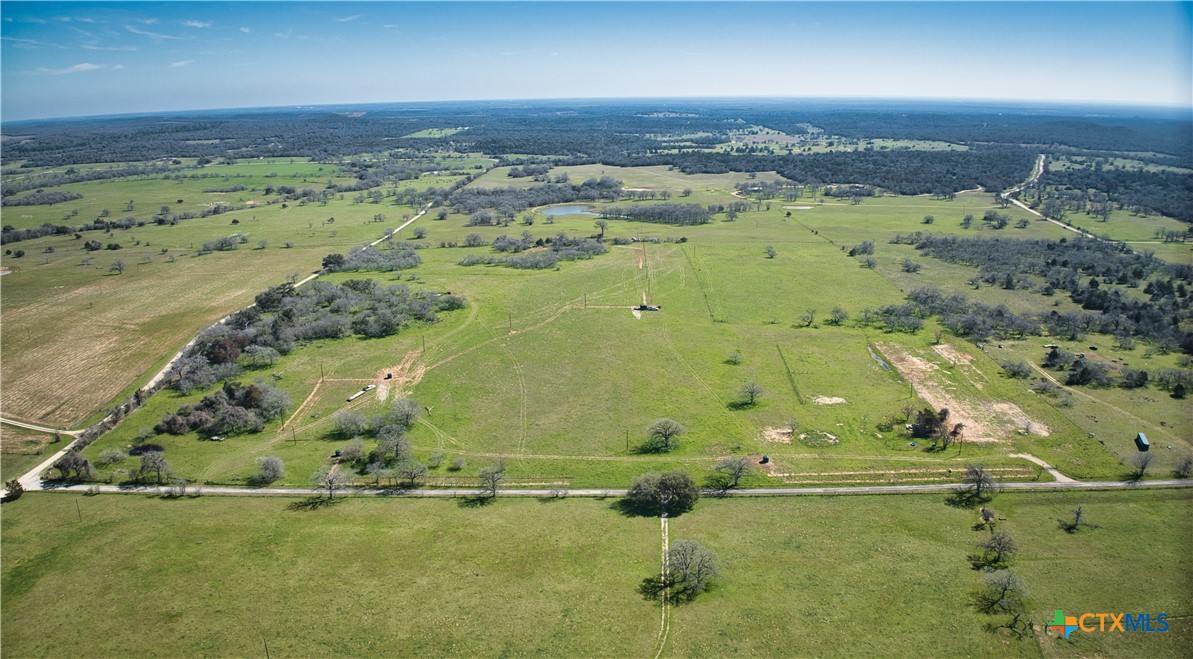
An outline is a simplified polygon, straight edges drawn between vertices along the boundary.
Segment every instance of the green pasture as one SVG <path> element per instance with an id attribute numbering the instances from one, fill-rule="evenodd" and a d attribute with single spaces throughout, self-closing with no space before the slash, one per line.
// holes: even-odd
<path id="1" fill-rule="evenodd" d="M 638 595 L 639 581 L 658 571 L 660 538 L 657 518 L 627 518 L 610 509 L 610 501 L 582 500 L 551 502 L 501 500 L 486 506 L 466 507 L 463 500 L 429 501 L 348 500 L 337 506 L 302 511 L 291 499 L 193 499 L 165 501 L 141 497 L 80 497 L 31 494 L 4 511 L 3 615 L 2 643 L 7 656 L 56 656 L 80 650 L 95 656 L 136 654 L 245 656 L 270 652 L 271 656 L 333 656 L 408 653 L 431 657 L 506 654 L 630 656 L 648 651 L 657 636 L 659 605 Z"/>
<path id="2" fill-rule="evenodd" d="M 894 342 L 936 363 L 942 383 L 975 407 L 1010 402 L 1054 431 L 1047 437 L 1007 435 L 997 445 L 967 447 L 973 457 L 1001 461 L 1013 449 L 1037 454 L 1079 477 L 1117 477 L 1121 471 L 1114 449 L 1102 448 L 1073 415 L 1017 384 L 1002 382 L 997 362 L 967 344 L 953 342 L 976 360 L 959 370 L 930 349 L 932 326 L 912 337 L 826 322 L 835 306 L 856 317 L 863 308 L 899 303 L 909 289 L 928 284 L 1027 313 L 1050 303 L 1069 311 L 1070 301 L 965 284 L 973 270 L 919 256 L 910 246 L 888 244 L 893 234 L 921 231 L 988 236 L 990 229 L 958 227 L 960 216 L 998 208 L 987 193 L 962 193 L 949 202 L 925 196 L 867 198 L 860 205 L 806 198 L 695 227 L 609 220 L 606 239 L 635 238 L 596 258 L 541 272 L 457 264 L 467 254 L 490 254 L 491 248 L 440 248 L 475 232 L 489 242 L 500 235 L 596 235 L 593 216 L 548 217 L 532 210 L 532 225 L 469 228 L 466 217 L 451 212 L 443 222 L 430 213 L 396 239 L 423 228 L 422 266 L 405 275 L 337 274 L 329 282 L 365 276 L 466 295 L 471 306 L 387 339 L 318 342 L 242 379 L 273 378 L 292 395 L 292 414 L 311 396 L 311 403 L 282 431 L 275 421 L 263 434 L 202 443 L 195 436 L 155 437 L 182 478 L 211 483 L 238 483 L 252 475 L 258 456 L 279 454 L 289 467 L 284 484 L 302 485 L 339 445 L 329 435 L 332 418 L 349 394 L 414 353 L 415 382 L 389 394 L 414 396 L 431 411 L 410 434 L 417 454 L 466 457 L 466 470 L 432 473 L 434 483 L 452 484 L 492 461 L 505 460 L 513 478 L 620 487 L 643 465 L 682 466 L 699 475 L 715 460 L 731 454 L 773 454 L 777 467 L 758 482 L 803 478 L 805 457 L 828 461 L 817 473 L 860 468 L 852 460 L 871 458 L 870 472 L 893 471 L 890 458 L 933 464 L 942 457 L 909 446 L 899 431 L 877 438 L 876 425 L 922 403 L 907 383 L 881 368 L 869 353 L 877 342 Z M 5 335 L 5 404 L 8 414 L 66 424 L 79 421 L 143 380 L 199 328 L 242 306 L 268 285 L 316 270 L 324 255 L 375 239 L 417 209 L 353 202 L 351 192 L 326 204 L 271 205 L 162 227 L 152 225 L 93 238 L 125 244 L 120 251 L 100 250 L 83 266 L 81 244 L 69 236 L 27 241 L 19 271 L 5 277 L 4 314 L 25 322 Z M 555 168 L 575 181 L 610 174 L 627 186 L 672 191 L 674 202 L 730 201 L 741 174 L 687 176 L 663 167 L 625 168 L 591 165 Z M 202 397 L 163 392 L 90 449 L 129 448 L 166 413 Z M 689 428 L 675 452 L 661 456 L 638 454 L 647 426 L 658 417 L 673 417 Z M 286 166 L 285 174 L 313 179 L 316 163 L 209 165 L 229 172 L 228 182 Z M 782 427 L 791 418 L 812 438 L 833 435 L 832 445 L 764 442 L 765 429 Z M 236 232 L 247 236 L 238 251 L 194 256 L 201 242 Z M 1056 238 L 1068 233 L 1049 222 L 1032 221 L 1026 229 L 1006 228 L 998 236 Z M 874 240 L 877 268 L 868 270 L 844 252 L 862 240 Z M 747 380 L 760 384 L 765 393 L 756 407 L 735 408 L 739 389 Z M 455 177 L 429 175 L 400 185 L 446 187 Z M 372 394 L 352 405 L 369 415 L 385 405 Z M 504 185 L 511 180 L 498 168 L 473 184 Z M 635 318 L 628 308 L 645 300 L 664 308 Z M 925 265 L 918 274 L 903 273 L 899 264 L 905 255 Z M 101 183 L 125 193 L 149 180 Z M 129 325 L 141 331 L 138 341 L 122 341 L 120 331 Z M 93 348 L 69 355 L 58 349 L 65 342 Z M 127 263 L 124 275 L 108 274 L 116 257 Z M 105 478 L 135 465 L 131 459 L 102 473 Z M 804 328 L 799 316 L 812 311 L 814 323 Z M 741 365 L 725 363 L 731 352 L 742 355 Z M 189 180 L 156 185 L 213 185 Z M 816 397 L 846 401 L 817 405 Z"/>
<path id="3" fill-rule="evenodd" d="M 350 499 L 316 509 L 291 499 L 195 497 L 173 500 L 141 495 L 92 497 L 35 492 L 5 506 L 2 635 L 6 655 L 55 656 L 85 647 L 89 654 L 242 655 L 269 652 L 273 656 L 407 651 L 436 657 L 483 654 L 633 656 L 657 652 L 661 610 L 657 599 L 641 596 L 637 586 L 659 570 L 660 526 L 655 517 L 625 517 L 612 499 L 498 500 L 480 507 L 467 500 Z M 702 500 L 693 511 L 670 519 L 669 540 L 694 539 L 716 552 L 722 577 L 712 591 L 670 608 L 663 656 L 822 655 L 842 650 L 861 656 L 915 655 L 927 647 L 940 656 L 1182 656 L 1193 638 L 1189 621 L 1189 493 L 1182 491 L 1120 491 L 1077 493 L 1003 493 L 989 503 L 1020 550 L 1007 564 L 1026 587 L 1028 619 L 1037 630 L 1023 640 L 991 627 L 1006 619 L 977 612 L 970 602 L 982 575 L 970 567 L 969 556 L 988 531 L 975 529 L 976 510 L 947 506 L 942 495 L 869 496 Z M 1056 608 L 1070 615 L 1086 612 L 1169 613 L 1167 633 L 1075 633 L 1067 641 L 1042 632 Z M 1093 527 L 1066 534 L 1057 524 L 1079 506 Z"/>
<path id="4" fill-rule="evenodd" d="M 468 128 L 464 127 L 462 128 L 429 128 L 414 132 L 403 136 L 405 138 L 439 138 L 452 136 Z"/>
<path id="5" fill-rule="evenodd" d="M 633 243 L 591 260 L 561 264 L 558 271 L 523 271 L 494 266 L 457 266 L 463 254 L 489 252 L 489 248 L 430 248 L 419 251 L 425 263 L 412 272 L 380 279 L 466 295 L 471 307 L 444 315 L 438 323 L 379 340 L 319 341 L 244 379 L 278 373 L 278 385 L 290 392 L 294 411 L 316 391 L 310 405 L 281 433 L 277 421 L 262 433 L 211 444 L 192 435 L 149 439 L 163 447 L 180 477 L 211 483 L 240 483 L 254 473 L 256 457 L 276 454 L 288 464 L 283 484 L 302 485 L 342 442 L 330 436 L 333 418 L 349 394 L 393 368 L 412 350 L 422 380 L 402 390 L 430 410 L 410 435 L 420 459 L 443 453 L 446 465 L 430 475 L 434 485 L 470 484 L 478 468 L 502 460 L 519 482 L 565 482 L 573 486 L 620 487 L 642 469 L 682 467 L 702 478 L 717 459 L 732 455 L 772 455 L 774 476 L 757 475 L 756 484 L 829 479 L 831 470 L 894 471 L 899 467 L 947 469 L 974 458 L 1024 467 L 1027 463 L 1005 459 L 1008 445 L 968 445 L 964 456 L 941 456 L 910 447 L 901 432 L 881 434 L 876 425 L 897 416 L 901 407 L 921 404 L 906 382 L 882 368 L 869 352 L 875 341 L 897 341 L 938 361 L 947 384 L 978 405 L 1010 397 L 1067 441 L 1080 443 L 1079 430 L 1034 396 L 984 379 L 998 378 L 998 364 L 966 345 L 980 360 L 974 370 L 955 371 L 928 347 L 930 335 L 899 337 L 825 322 L 835 305 L 856 316 L 862 307 L 900 302 L 903 294 L 878 272 L 865 269 L 828 243 L 773 211 L 744 214 L 746 219 L 690 228 L 611 221 L 608 236 L 684 232 L 688 243 Z M 429 245 L 477 231 L 488 237 L 523 229 L 542 237 L 560 231 L 583 235 L 593 230 L 591 217 L 569 216 L 547 226 L 470 228 L 454 216 L 443 222 L 423 218 Z M 185 398 L 164 391 L 88 450 L 92 456 L 106 448 L 134 448 L 137 435 L 184 402 L 198 401 L 203 392 Z M 688 428 L 676 451 L 662 456 L 637 453 L 650 423 L 660 417 L 673 417 Z M 1117 462 L 1099 449 L 1075 461 L 1085 475 L 1118 475 Z M 792 418 L 813 441 L 784 443 L 763 440 L 765 429 L 782 427 Z M 740 386 L 754 380 L 765 390 L 759 405 L 735 410 Z M 371 393 L 350 406 L 368 414 L 380 413 L 385 406 Z M 664 311 L 630 313 L 646 297 Z M 800 313 L 818 311 L 813 327 L 797 327 Z M 464 457 L 468 467 L 456 473 L 445 469 L 454 457 Z M 776 258 L 766 258 L 760 239 L 776 245 Z M 824 432 L 838 439 L 828 447 L 814 443 Z M 326 278 L 336 282 L 363 275 L 343 272 Z M 726 363 L 731 353 L 741 354 L 741 364 Z M 112 468 L 135 468 L 135 457 Z M 844 400 L 820 405 L 817 398 Z"/>
<path id="6" fill-rule="evenodd" d="M 945 506 L 940 497 L 922 496 L 702 501 L 694 511 L 670 521 L 671 539 L 694 539 L 718 552 L 723 580 L 711 593 L 673 609 L 667 654 L 674 656 L 816 656 L 844 652 L 858 656 L 907 656 L 921 654 L 927 646 L 936 656 L 1182 656 L 1193 637 L 1187 616 L 1193 601 L 1186 586 L 1192 569 L 1187 552 L 1192 526 L 1186 513 L 1191 500 L 1188 492 L 1103 492 L 1051 494 L 1002 494 L 990 506 L 1005 520 L 997 526 L 1012 537 L 1020 549 L 1008 566 L 1026 584 L 1029 618 L 1038 630 L 1023 640 L 984 627 L 1005 619 L 979 613 L 969 602 L 981 578 L 966 558 L 988 531 L 973 530 L 977 512 Z M 1167 633 L 1073 634 L 1068 641 L 1042 633 L 1056 608 L 1072 612 L 1167 612 L 1174 619 Z M 1078 505 L 1098 528 L 1068 534 L 1058 528 L 1057 518 L 1069 518 Z"/>

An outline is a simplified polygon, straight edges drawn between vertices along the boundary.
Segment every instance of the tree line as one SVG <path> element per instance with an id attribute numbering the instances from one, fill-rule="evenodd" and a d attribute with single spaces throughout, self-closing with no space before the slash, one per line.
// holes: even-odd
<path id="1" fill-rule="evenodd" d="M 258 367 L 291 352 L 304 342 L 320 339 L 334 339 L 353 335 L 376 338 L 392 335 L 414 322 L 435 322 L 438 313 L 462 308 L 467 302 L 460 296 L 412 290 L 403 285 L 383 285 L 375 280 L 349 280 L 341 284 L 314 281 L 299 289 L 288 283 L 272 287 L 256 297 L 256 305 L 235 313 L 226 321 L 202 332 L 169 372 L 168 379 L 171 387 L 185 394 L 235 376 L 248 367 Z"/>

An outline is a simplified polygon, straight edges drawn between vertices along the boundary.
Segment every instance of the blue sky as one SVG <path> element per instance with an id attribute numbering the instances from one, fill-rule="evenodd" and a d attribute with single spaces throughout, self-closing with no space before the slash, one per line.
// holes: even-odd
<path id="1" fill-rule="evenodd" d="M 774 96 L 1041 100 L 1191 107 L 1193 3 L 756 2 L 528 2 L 361 2 L 1 2 L 0 9 L 0 111 L 4 120 L 208 108 L 473 99 L 686 96 Z"/>

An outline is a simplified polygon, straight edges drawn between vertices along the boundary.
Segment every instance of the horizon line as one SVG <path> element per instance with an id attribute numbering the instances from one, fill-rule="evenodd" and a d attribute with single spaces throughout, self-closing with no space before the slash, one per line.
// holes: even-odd
<path id="1" fill-rule="evenodd" d="M 877 102 L 890 103 L 906 102 L 921 103 L 988 104 L 1015 106 L 1039 105 L 1057 109 L 1080 108 L 1132 109 L 1160 111 L 1187 111 L 1193 122 L 1193 106 L 1181 103 L 1144 102 L 1140 103 L 1109 100 L 1066 100 L 1031 98 L 916 96 L 812 96 L 790 95 L 727 95 L 723 96 L 676 95 L 668 96 L 528 97 L 445 99 L 429 99 L 394 101 L 354 101 L 280 104 L 275 105 L 226 106 L 163 110 L 141 110 L 91 115 L 66 115 L 15 119 L 9 120 L 0 118 L 0 131 L 4 124 L 24 124 L 46 122 L 113 119 L 160 115 L 182 115 L 243 110 L 285 110 L 289 111 L 350 106 L 393 106 L 427 104 L 508 103 L 534 102 L 703 101 L 745 101 L 750 100 L 795 101 Z"/>

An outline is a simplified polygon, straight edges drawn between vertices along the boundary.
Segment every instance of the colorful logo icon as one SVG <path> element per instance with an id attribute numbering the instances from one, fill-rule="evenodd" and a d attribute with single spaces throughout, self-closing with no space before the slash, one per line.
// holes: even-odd
<path id="1" fill-rule="evenodd" d="M 1071 633 L 1077 629 L 1077 618 L 1074 616 L 1064 616 L 1063 611 L 1058 609 L 1054 613 L 1054 619 L 1049 626 L 1049 630 L 1057 634 L 1063 634 L 1063 638 L 1068 639 Z"/>

